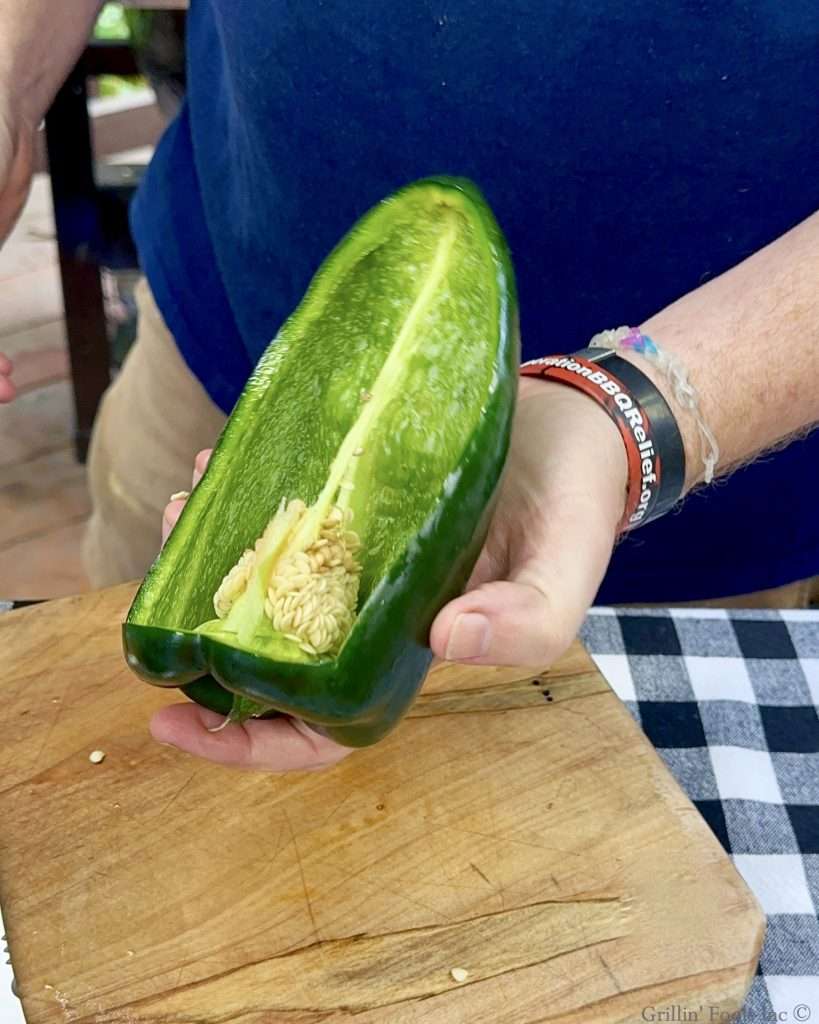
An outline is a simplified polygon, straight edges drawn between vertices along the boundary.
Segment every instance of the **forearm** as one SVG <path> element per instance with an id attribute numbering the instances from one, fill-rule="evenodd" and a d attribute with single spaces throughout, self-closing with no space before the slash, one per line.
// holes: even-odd
<path id="1" fill-rule="evenodd" d="M 819 212 L 736 267 L 672 304 L 642 325 L 642 332 L 652 337 L 663 349 L 678 356 L 700 396 L 701 415 L 715 435 L 721 451 L 717 472 L 723 472 L 819 421 Z M 686 488 L 692 487 L 702 479 L 703 465 L 696 426 L 688 413 L 678 413 L 686 444 L 688 470 Z M 668 396 L 668 386 L 653 366 L 634 354 L 626 356 L 652 377 Z"/>
<path id="2" fill-rule="evenodd" d="M 8 113 L 23 117 L 29 124 L 38 125 L 63 80 L 82 50 L 101 4 L 101 0 L 0 0 L 0 102 L 6 105 Z"/>

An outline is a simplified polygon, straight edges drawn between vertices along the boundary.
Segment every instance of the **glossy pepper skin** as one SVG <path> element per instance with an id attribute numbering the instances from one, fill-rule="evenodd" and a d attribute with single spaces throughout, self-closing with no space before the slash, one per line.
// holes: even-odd
<path id="1" fill-rule="evenodd" d="M 411 184 L 370 211 L 327 258 L 301 304 L 261 359 L 224 431 L 206 473 L 188 503 L 170 539 L 140 588 L 122 630 L 126 657 L 134 672 L 155 685 L 180 687 L 191 699 L 226 714 L 237 696 L 254 702 L 255 711 L 296 715 L 341 744 L 356 747 L 375 743 L 397 724 L 416 696 L 430 663 L 429 630 L 439 608 L 462 590 L 484 542 L 509 443 L 516 394 L 519 348 L 513 272 L 504 239 L 479 191 L 463 179 L 435 178 Z M 421 492 L 435 500 L 418 499 L 412 530 L 395 556 L 366 583 L 353 628 L 337 655 L 288 659 L 232 642 L 214 632 L 194 631 L 214 614 L 206 609 L 215 585 L 262 528 L 281 497 L 300 485 L 314 501 L 321 467 L 310 477 L 311 439 L 326 428 L 315 420 L 325 409 L 352 408 L 350 395 L 367 376 L 362 363 L 374 357 L 370 346 L 361 347 L 360 361 L 341 361 L 340 342 L 328 341 L 327 388 L 344 387 L 334 404 L 324 395 L 305 401 L 307 440 L 286 420 L 293 402 L 310 390 L 302 371 L 307 359 L 322 373 L 322 347 L 337 320 L 359 301 L 369 323 L 387 322 L 380 313 L 398 306 L 411 287 L 416 297 L 405 299 L 410 315 L 395 321 L 396 330 L 414 318 L 415 336 L 407 345 L 406 388 L 424 388 L 417 375 L 424 369 L 436 391 L 422 420 L 458 453 L 443 472 L 438 450 L 423 455 L 424 430 L 414 434 L 415 408 L 400 409 L 372 439 L 389 447 L 390 457 L 372 470 L 388 476 L 390 487 L 404 486 L 408 507 Z M 463 423 L 448 424 L 440 397 L 450 397 L 460 376 L 475 372 L 487 385 L 463 401 Z M 308 446 L 276 480 L 280 437 Z M 247 494 L 224 495 L 239 477 L 237 466 L 246 468 Z M 358 514 L 364 520 L 381 493 L 374 483 Z M 405 383 L 393 380 L 390 400 L 400 403 Z M 420 281 L 412 279 L 416 224 Z M 287 344 L 298 356 L 299 369 L 288 369 Z M 282 386 L 290 402 L 275 406 L 275 389 Z M 404 427 L 414 450 L 403 456 Z M 425 352 L 425 330 L 437 341 Z M 336 428 L 338 438 L 349 428 L 346 421 Z"/>

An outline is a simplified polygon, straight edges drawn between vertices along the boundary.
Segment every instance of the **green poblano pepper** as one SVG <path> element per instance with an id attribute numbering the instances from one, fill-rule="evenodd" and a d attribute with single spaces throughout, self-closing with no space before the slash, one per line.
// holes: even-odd
<path id="1" fill-rule="evenodd" d="M 375 742 L 397 723 L 416 695 L 431 660 L 427 634 L 437 611 L 463 588 L 483 543 L 508 447 L 516 394 L 519 348 L 513 271 L 504 238 L 480 192 L 465 180 L 438 178 L 415 182 L 377 205 L 357 223 L 321 266 L 301 303 L 263 355 L 225 427 L 205 474 L 191 496 L 169 540 L 142 583 L 122 629 L 128 663 L 140 676 L 157 685 L 181 687 L 189 697 L 236 720 L 279 712 L 296 715 L 344 745 L 361 746 Z"/>

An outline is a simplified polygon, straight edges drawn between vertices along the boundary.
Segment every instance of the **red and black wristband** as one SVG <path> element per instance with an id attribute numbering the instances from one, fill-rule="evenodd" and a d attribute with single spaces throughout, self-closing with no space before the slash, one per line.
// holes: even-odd
<path id="1" fill-rule="evenodd" d="M 620 527 L 621 531 L 633 529 L 660 517 L 674 505 L 682 495 L 685 479 L 685 453 L 681 433 L 671 409 L 653 382 L 634 365 L 618 356 L 613 349 L 583 349 L 571 355 L 545 357 L 522 364 L 521 374 L 573 386 L 598 402 L 616 424 L 625 444 L 628 464 L 628 482 L 625 512 Z"/>

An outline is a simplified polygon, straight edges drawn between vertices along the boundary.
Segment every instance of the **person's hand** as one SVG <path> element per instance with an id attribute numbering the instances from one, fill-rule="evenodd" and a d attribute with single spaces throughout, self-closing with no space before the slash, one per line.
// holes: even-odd
<path id="1" fill-rule="evenodd" d="M 20 117 L 14 117 L 0 107 L 0 246 L 5 241 L 24 205 L 32 178 L 34 145 L 34 130 Z M 10 402 L 17 394 L 11 378 L 12 366 L 10 360 L 0 352 L 0 403 Z"/>
<path id="2" fill-rule="evenodd" d="M 627 472 L 625 449 L 615 424 L 593 400 L 566 385 L 522 378 L 507 470 L 487 540 L 465 593 L 443 608 L 432 625 L 430 642 L 434 653 L 443 659 L 467 663 L 542 666 L 554 662 L 572 642 L 597 591 L 609 561 L 625 505 Z"/>
<path id="3" fill-rule="evenodd" d="M 624 508 L 627 470 L 624 447 L 614 423 L 593 401 L 576 390 L 557 384 L 525 379 L 520 383 L 520 397 L 506 472 L 486 544 L 465 593 L 445 606 L 434 621 L 429 644 L 442 659 L 478 664 L 544 665 L 553 662 L 571 643 L 605 572 Z M 153 717 L 150 730 L 156 739 L 217 762 L 276 771 L 320 768 L 337 762 L 351 751 L 321 736 L 300 721 L 286 717 L 230 725 L 218 733 L 208 732 L 224 718 L 192 704 L 164 708 Z M 167 505 L 162 524 L 164 542 L 184 507 L 184 499 Z M 198 455 L 193 478 L 194 487 L 205 470 L 210 451 Z"/>
<path id="4" fill-rule="evenodd" d="M 12 365 L 11 361 L 0 351 L 0 404 L 12 401 L 16 394 L 16 389 L 11 379 Z"/>
<path id="5" fill-rule="evenodd" d="M 217 763 L 274 772 L 290 770 L 316 770 L 336 763 L 352 751 L 313 731 L 300 720 L 285 716 L 262 720 L 250 720 L 242 724 L 233 723 L 218 731 L 212 731 L 224 722 L 225 717 L 192 703 L 167 706 L 153 715 L 150 725 L 151 733 L 156 740 Z M 168 503 L 163 513 L 162 540 L 163 546 L 184 507 L 185 499 L 177 499 Z M 196 455 L 192 483 L 194 488 L 204 473 L 212 450 L 205 450 Z"/>
<path id="6" fill-rule="evenodd" d="M 3 91 L 0 87 L 0 246 L 6 240 L 24 206 L 29 190 L 33 174 L 35 139 L 35 126 L 29 124 L 22 113 L 13 113 L 2 100 Z"/>

